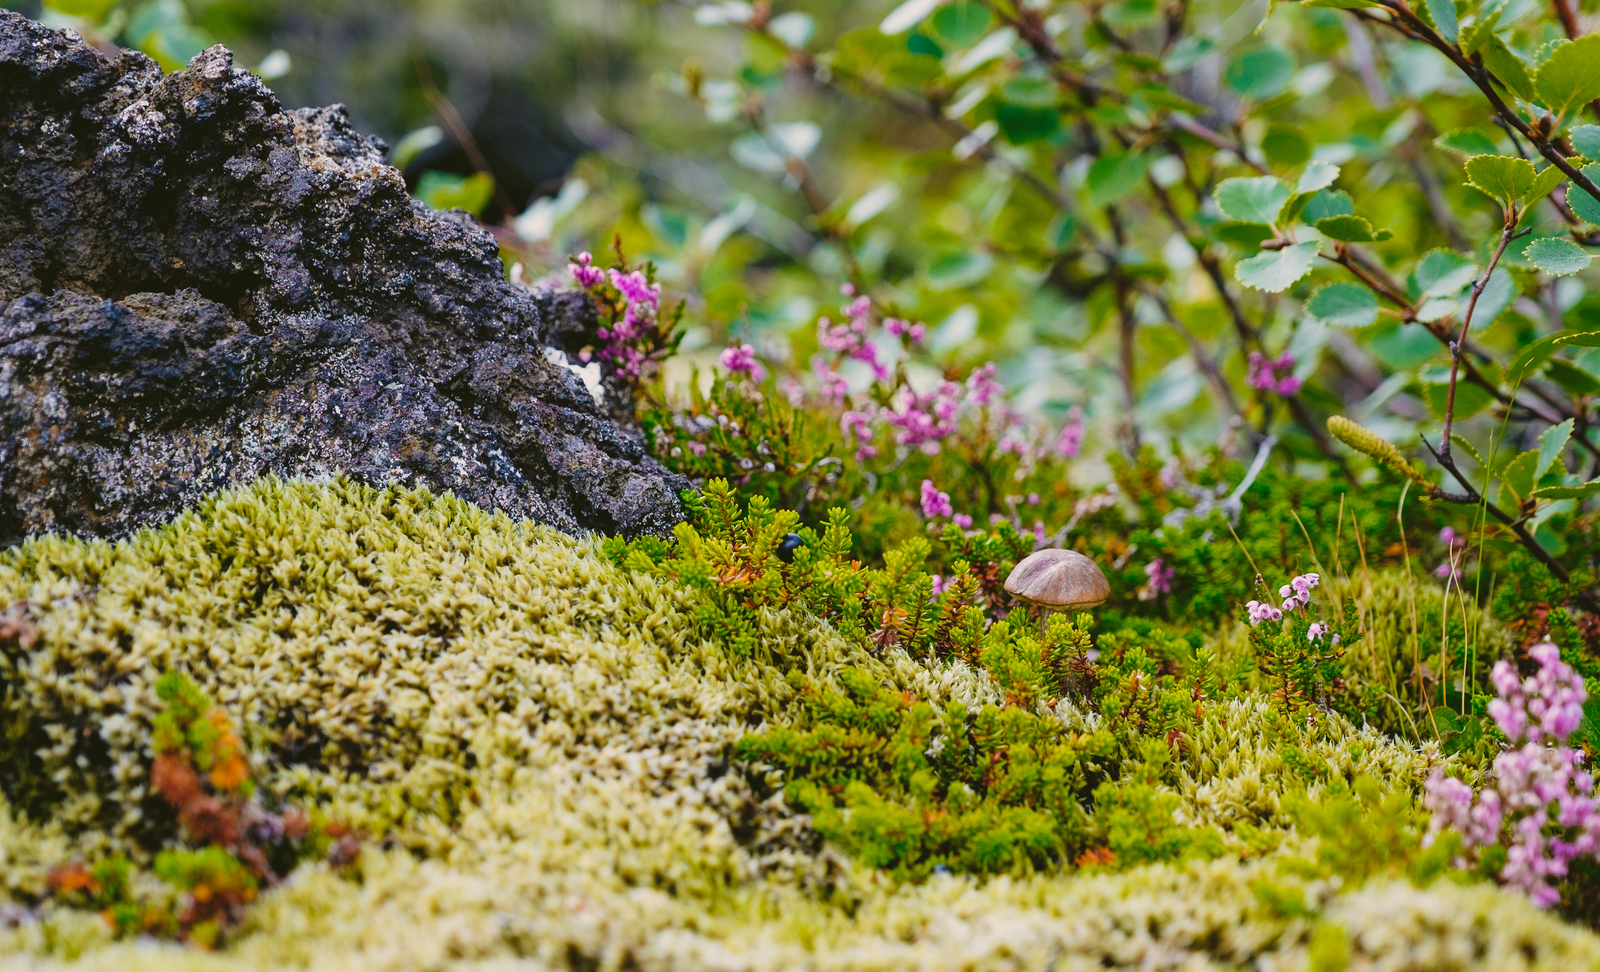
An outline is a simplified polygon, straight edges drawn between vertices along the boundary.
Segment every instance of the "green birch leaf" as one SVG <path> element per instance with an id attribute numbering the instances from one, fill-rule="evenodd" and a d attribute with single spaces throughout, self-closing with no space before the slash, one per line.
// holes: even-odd
<path id="1" fill-rule="evenodd" d="M 1314 293 L 1306 305 L 1306 312 L 1328 324 L 1349 327 L 1363 327 L 1371 324 L 1376 320 L 1379 305 L 1377 297 L 1365 287 L 1353 283 L 1339 282 L 1325 285 Z"/>
<path id="2" fill-rule="evenodd" d="M 1600 331 L 1565 331 L 1539 339 L 1524 347 L 1506 370 L 1506 380 L 1513 384 L 1519 383 L 1527 373 L 1548 359 L 1557 351 L 1567 347 L 1600 347 Z"/>
<path id="3" fill-rule="evenodd" d="M 1480 155 L 1467 159 L 1465 169 L 1469 184 L 1505 205 L 1521 200 L 1533 187 L 1538 175 L 1532 164 L 1521 158 L 1495 155 Z"/>
<path id="4" fill-rule="evenodd" d="M 1461 128 L 1444 134 L 1433 140 L 1436 145 L 1447 150 L 1463 156 L 1470 157 L 1478 155 L 1494 155 L 1498 151 L 1493 141 L 1477 129 Z"/>
<path id="5" fill-rule="evenodd" d="M 1248 223 L 1274 224 L 1290 195 L 1289 187 L 1271 175 L 1251 178 L 1230 178 L 1220 183 L 1214 192 L 1214 199 L 1223 213 L 1233 220 Z"/>
<path id="6" fill-rule="evenodd" d="M 1241 261 L 1236 267 L 1235 275 L 1239 282 L 1249 287 L 1271 293 L 1281 292 L 1311 272 L 1320 245 L 1315 240 L 1292 245 L 1276 251 L 1268 251 Z"/>
<path id="7" fill-rule="evenodd" d="M 1566 194 L 1567 202 L 1577 216 L 1592 224 L 1600 225 L 1600 201 L 1579 185 L 1569 185 Z M 1600 163 L 1591 163 L 1579 169 L 1583 174 L 1600 184 Z M 1600 127 L 1588 126 L 1595 129 L 1600 133 Z"/>
<path id="8" fill-rule="evenodd" d="M 1560 117 L 1581 106 L 1600 97 L 1600 35 L 1589 35 L 1573 41 L 1561 43 L 1537 71 L 1536 94 L 1552 112 Z"/>
<path id="9" fill-rule="evenodd" d="M 1506 46 L 1497 36 L 1491 34 L 1484 38 L 1480 49 L 1484 65 L 1511 93 L 1529 103 L 1538 101 L 1533 79 L 1525 63 Z"/>
<path id="10" fill-rule="evenodd" d="M 1479 453 L 1471 443 L 1458 434 L 1452 434 L 1451 439 L 1453 444 L 1472 458 L 1480 465 L 1484 465 L 1484 461 Z"/>
<path id="11" fill-rule="evenodd" d="M 1529 450 L 1518 455 L 1508 463 L 1501 473 L 1502 500 L 1508 491 L 1516 498 L 1505 505 L 1513 507 L 1521 506 L 1522 501 L 1531 498 L 1537 478 L 1536 473 L 1539 457 L 1539 450 Z"/>
<path id="12" fill-rule="evenodd" d="M 1312 161 L 1305 167 L 1294 189 L 1295 194 L 1312 193 L 1330 186 L 1337 178 L 1340 172 L 1340 166 L 1324 161 Z"/>
<path id="13" fill-rule="evenodd" d="M 1459 39 L 1459 25 L 1453 0 L 1426 0 L 1426 7 L 1433 20 L 1439 34 L 1443 39 L 1451 43 L 1456 43 Z"/>
<path id="14" fill-rule="evenodd" d="M 1540 437 L 1539 460 L 1535 480 L 1542 478 L 1559 460 L 1562 452 L 1569 440 L 1574 427 L 1574 420 L 1570 418 L 1546 430 Z"/>
<path id="15" fill-rule="evenodd" d="M 1556 166 L 1550 165 L 1538 173 L 1534 183 L 1526 195 L 1525 200 L 1530 206 L 1542 199 L 1567 178 L 1566 174 Z"/>
<path id="16" fill-rule="evenodd" d="M 1538 488 L 1533 492 L 1537 498 L 1554 500 L 1565 499 L 1583 499 L 1600 492 L 1600 478 L 1577 486 L 1554 486 Z"/>
<path id="17" fill-rule="evenodd" d="M 1588 267 L 1592 257 L 1581 247 L 1569 240 L 1557 238 L 1545 238 L 1532 241 L 1523 251 L 1524 257 L 1541 269 L 1555 276 L 1563 276 L 1576 273 Z"/>
<path id="18" fill-rule="evenodd" d="M 1576 151 L 1586 158 L 1593 160 L 1600 160 L 1600 126 L 1590 124 L 1575 126 L 1570 131 L 1570 139 Z"/>
<path id="19" fill-rule="evenodd" d="M 1149 163 L 1148 155 L 1131 153 L 1120 155 L 1106 155 L 1096 160 L 1089 170 L 1086 179 L 1089 204 L 1098 208 L 1117 201 L 1138 186 L 1143 179 Z"/>
<path id="20" fill-rule="evenodd" d="M 1353 215 L 1339 215 L 1318 220 L 1315 225 L 1318 231 L 1329 238 L 1343 242 L 1374 242 L 1380 238 L 1366 218 Z"/>

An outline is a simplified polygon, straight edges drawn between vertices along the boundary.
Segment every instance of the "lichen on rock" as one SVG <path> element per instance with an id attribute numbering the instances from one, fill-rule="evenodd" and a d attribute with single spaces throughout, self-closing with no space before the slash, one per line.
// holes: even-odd
<path id="1" fill-rule="evenodd" d="M 193 511 L 115 544 L 47 536 L 0 554 L 0 601 L 26 617 L 0 645 L 8 748 L 1 750 L 0 910 L 0 970 L 46 967 L 69 957 L 77 969 L 464 968 L 519 962 L 531 967 L 778 968 L 1303 968 L 1321 927 L 1337 927 L 1356 967 L 1585 968 L 1600 962 L 1600 940 L 1488 885 L 1377 883 L 1353 889 L 1323 879 L 1295 884 L 1320 911 L 1316 921 L 1274 913 L 1256 895 L 1259 881 L 1285 881 L 1272 855 L 1237 855 L 1102 874 L 940 875 L 899 884 L 818 842 L 764 767 L 729 760 L 741 735 L 797 718 L 790 670 L 828 683 L 847 665 L 935 703 L 995 699 L 994 685 L 964 663 L 917 662 L 896 648 L 875 655 L 804 614 L 767 610 L 758 617 L 763 657 L 742 658 L 698 633 L 690 589 L 607 562 L 599 543 L 416 490 L 353 483 L 268 480 L 209 498 Z M 149 851 L 172 834 L 146 791 L 154 681 L 161 671 L 184 671 L 243 727 L 262 788 L 359 825 L 371 839 L 351 872 L 309 863 L 259 900 L 219 954 L 111 939 L 100 919 L 39 898 L 46 871 L 71 855 Z M 1301 841 L 1264 791 L 1280 788 L 1265 748 L 1201 736 L 1193 742 L 1202 777 L 1181 787 L 1182 815 L 1200 821 L 1238 814 L 1275 829 L 1287 848 Z M 1404 784 L 1438 757 L 1329 716 L 1317 728 L 1306 757 Z M 1261 699 L 1240 699 L 1222 717 L 1236 737 L 1257 740 L 1273 710 Z"/>
<path id="2" fill-rule="evenodd" d="M 677 495 L 688 483 L 647 457 L 637 431 L 615 424 L 572 372 L 547 358 L 546 347 L 593 314 L 578 295 L 529 291 L 506 281 L 494 239 L 463 213 L 431 213 L 408 195 L 400 173 L 383 163 L 383 144 L 354 132 L 340 107 L 286 111 L 255 75 L 233 67 L 229 51 L 215 46 L 169 76 L 138 52 L 102 53 L 76 36 L 0 10 L 0 469 L 0 545 L 48 530 L 109 538 L 170 517 L 208 492 L 266 475 L 348 474 L 377 485 L 393 481 L 454 492 L 479 504 L 570 530 L 660 534 L 681 518 Z"/>

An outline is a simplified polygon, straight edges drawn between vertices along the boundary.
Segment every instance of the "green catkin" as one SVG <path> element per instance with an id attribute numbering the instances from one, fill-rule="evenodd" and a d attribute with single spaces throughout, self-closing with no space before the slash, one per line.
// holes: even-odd
<path id="1" fill-rule="evenodd" d="M 1354 450 L 1364 453 L 1375 460 L 1396 470 L 1416 484 L 1424 486 L 1430 485 L 1429 481 L 1408 461 L 1394 444 L 1344 416 L 1330 416 L 1327 421 L 1327 429 L 1338 440 Z"/>

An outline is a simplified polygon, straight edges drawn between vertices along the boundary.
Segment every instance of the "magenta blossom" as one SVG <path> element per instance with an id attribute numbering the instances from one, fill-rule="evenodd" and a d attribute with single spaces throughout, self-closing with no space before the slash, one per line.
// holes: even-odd
<path id="1" fill-rule="evenodd" d="M 987 406 L 993 400 L 1003 395 L 1005 389 L 993 378 L 998 368 L 992 361 L 973 371 L 967 379 L 966 384 L 970 400 L 976 405 Z"/>
<path id="2" fill-rule="evenodd" d="M 963 513 L 956 513 L 951 516 L 952 522 L 958 527 L 963 529 L 970 528 L 973 523 L 971 516 Z"/>
<path id="3" fill-rule="evenodd" d="M 873 437 L 873 431 L 871 427 L 872 414 L 867 411 L 847 411 L 841 417 L 841 425 L 848 437 L 853 433 L 859 443 L 854 457 L 859 461 L 876 456 L 878 450 L 870 444 Z"/>
<path id="4" fill-rule="evenodd" d="M 1544 908 L 1559 902 L 1561 893 L 1553 885 L 1567 875 L 1571 861 L 1579 857 L 1600 858 L 1600 798 L 1596 798 L 1593 775 L 1582 768 L 1583 753 L 1564 744 L 1581 723 L 1587 694 L 1582 677 L 1560 659 L 1559 648 L 1546 641 L 1528 651 L 1540 671 L 1523 680 L 1507 660 L 1497 662 L 1490 676 L 1499 697 L 1489 703 L 1488 711 L 1510 744 L 1495 760 L 1491 785 L 1475 796 L 1466 783 L 1447 777 L 1437 768 L 1427 782 L 1427 802 L 1433 813 L 1428 843 L 1446 826 L 1458 831 L 1468 849 L 1500 842 L 1506 845 L 1506 862 L 1499 875 L 1503 882 L 1526 893 L 1534 903 Z"/>
<path id="5" fill-rule="evenodd" d="M 1080 452 L 1084 431 L 1084 415 L 1081 409 L 1074 405 L 1061 431 L 1055 447 L 1056 451 L 1062 456 L 1069 459 L 1076 458 Z"/>
<path id="6" fill-rule="evenodd" d="M 1287 396 L 1296 394 L 1303 382 L 1292 374 L 1295 363 L 1293 355 L 1286 351 L 1276 359 L 1269 359 L 1259 352 L 1250 352 L 1247 382 L 1253 387 Z"/>
<path id="7" fill-rule="evenodd" d="M 906 336 L 915 344 L 920 344 L 925 334 L 925 325 L 921 323 L 913 324 L 901 319 L 891 317 L 884 320 L 883 325 L 886 332 L 895 337 Z"/>
<path id="8" fill-rule="evenodd" d="M 1251 600 L 1246 605 L 1251 623 L 1253 624 L 1268 620 L 1282 620 L 1283 612 L 1269 603 Z"/>
<path id="9" fill-rule="evenodd" d="M 930 519 L 941 517 L 948 517 L 952 515 L 952 507 L 951 500 L 948 494 L 938 490 L 931 480 L 923 479 L 920 490 L 921 508 L 924 516 Z"/>
<path id="10" fill-rule="evenodd" d="M 722 366 L 734 374 L 748 374 L 753 381 L 760 382 L 765 376 L 765 368 L 756 360 L 754 348 L 747 343 L 741 346 L 731 347 L 722 352 L 719 359 Z"/>
<path id="11" fill-rule="evenodd" d="M 1153 594 L 1170 593 L 1175 575 L 1175 571 L 1165 563 L 1162 558 L 1157 558 L 1146 565 L 1144 571 L 1147 576 L 1147 585 Z"/>
<path id="12" fill-rule="evenodd" d="M 592 289 L 600 284 L 605 278 L 604 271 L 600 268 L 592 266 L 592 255 L 586 251 L 579 254 L 574 263 L 569 264 L 569 271 L 581 288 L 587 290 Z"/>

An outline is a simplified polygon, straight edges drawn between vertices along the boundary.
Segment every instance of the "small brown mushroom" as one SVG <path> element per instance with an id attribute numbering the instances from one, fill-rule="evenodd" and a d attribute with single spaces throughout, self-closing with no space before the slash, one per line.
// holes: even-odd
<path id="1" fill-rule="evenodd" d="M 1101 569 L 1089 558 L 1074 551 L 1049 548 L 1034 552 L 1017 564 L 1005 581 L 1005 590 L 1022 601 L 1040 606 L 1050 611 L 1067 611 L 1086 610 L 1104 603 L 1110 595 L 1110 586 Z"/>

